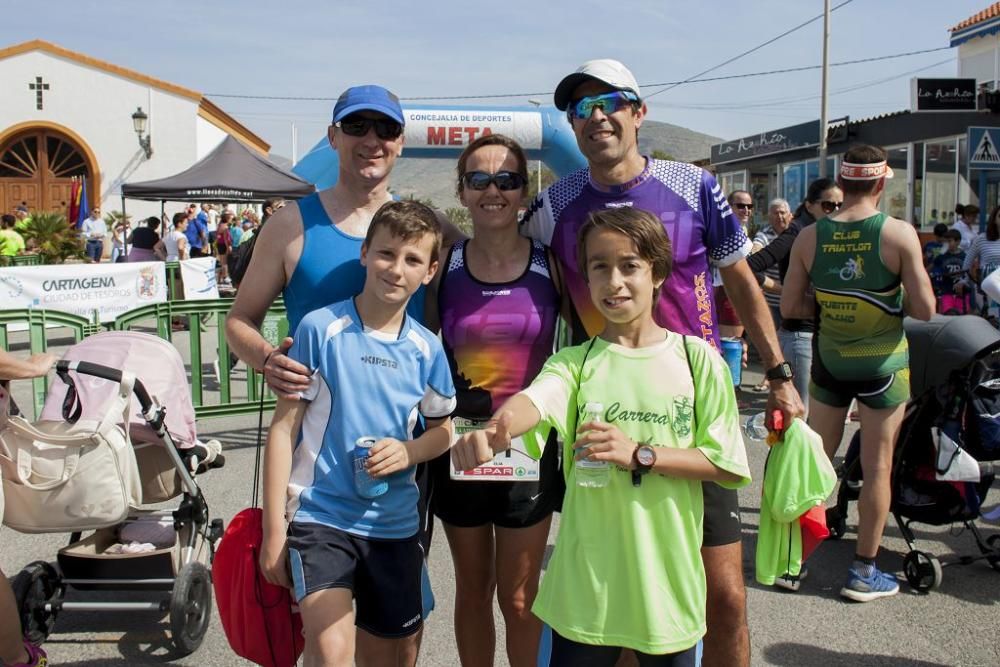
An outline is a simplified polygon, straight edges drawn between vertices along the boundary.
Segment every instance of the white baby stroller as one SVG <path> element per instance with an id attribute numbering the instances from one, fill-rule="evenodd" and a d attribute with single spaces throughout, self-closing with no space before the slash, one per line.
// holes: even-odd
<path id="1" fill-rule="evenodd" d="M 70 348 L 56 367 L 59 379 L 49 391 L 40 419 L 33 424 L 13 417 L 0 433 L 0 457 L 7 510 L 3 523 L 19 531 L 33 533 L 71 532 L 69 544 L 58 551 L 56 563 L 40 560 L 26 566 L 12 581 L 26 635 L 38 644 L 52 632 L 57 615 L 65 611 L 168 611 L 172 640 L 179 655 L 189 655 L 201 645 L 211 617 L 212 593 L 210 566 L 215 544 L 223 532 L 222 519 L 210 520 L 207 504 L 194 475 L 225 464 L 217 441 L 198 442 L 184 363 L 176 349 L 167 341 L 139 332 L 106 332 L 89 337 Z M 117 477 L 104 472 L 99 479 L 89 479 L 85 461 L 97 447 L 68 447 L 68 443 L 81 443 L 81 437 L 122 439 L 115 451 Z M 132 591 L 169 592 L 150 602 L 85 600 L 68 591 Z M 181 496 L 176 510 L 144 507 Z M 93 490 L 97 485 L 114 492 L 102 497 Z M 26 436 L 31 453 L 24 455 Z M 84 496 L 87 503 L 74 502 Z"/>

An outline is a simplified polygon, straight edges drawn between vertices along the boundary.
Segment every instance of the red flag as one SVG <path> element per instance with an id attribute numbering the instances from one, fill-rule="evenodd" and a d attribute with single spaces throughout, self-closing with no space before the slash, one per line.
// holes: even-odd
<path id="1" fill-rule="evenodd" d="M 69 205 L 68 216 L 67 220 L 71 226 L 75 226 L 79 214 L 80 194 L 82 190 L 82 185 L 79 179 L 74 177 L 72 181 Z"/>

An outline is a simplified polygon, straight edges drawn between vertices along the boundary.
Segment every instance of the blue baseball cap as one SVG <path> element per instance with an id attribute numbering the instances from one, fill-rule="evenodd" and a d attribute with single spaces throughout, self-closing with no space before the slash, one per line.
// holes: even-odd
<path id="1" fill-rule="evenodd" d="M 404 126 L 405 124 L 403 113 L 397 96 L 385 88 L 377 85 L 363 85 L 349 88 L 341 94 L 336 103 L 333 112 L 333 123 L 338 122 L 348 115 L 360 111 L 369 110 L 384 114 Z"/>

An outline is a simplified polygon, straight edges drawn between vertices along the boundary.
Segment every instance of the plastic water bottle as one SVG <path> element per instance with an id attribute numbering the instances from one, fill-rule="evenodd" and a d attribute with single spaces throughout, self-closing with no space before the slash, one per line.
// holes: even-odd
<path id="1" fill-rule="evenodd" d="M 381 478 L 372 478 L 365 465 L 371 449 L 377 440 L 371 436 L 365 436 L 357 439 L 353 454 L 354 483 L 357 493 L 364 498 L 375 498 L 387 492 L 389 487 L 387 479 Z"/>
<path id="2" fill-rule="evenodd" d="M 746 437 L 754 441 L 765 441 L 770 445 L 778 441 L 778 435 L 783 429 L 783 414 L 778 410 L 774 410 L 772 418 L 773 430 L 769 430 L 766 424 L 766 411 L 762 411 L 753 415 L 747 419 L 744 425 L 744 432 Z"/>
<path id="3" fill-rule="evenodd" d="M 586 459 L 576 460 L 576 483 L 578 487 L 593 488 L 602 488 L 608 485 L 610 478 L 610 465 L 605 461 L 590 461 Z M 601 422 L 604 412 L 603 403 L 589 402 L 585 404 L 583 413 L 581 417 L 581 424 L 592 422 Z"/>

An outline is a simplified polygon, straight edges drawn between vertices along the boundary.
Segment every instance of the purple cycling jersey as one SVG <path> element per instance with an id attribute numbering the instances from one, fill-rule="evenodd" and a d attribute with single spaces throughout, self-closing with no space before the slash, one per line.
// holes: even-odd
<path id="1" fill-rule="evenodd" d="M 674 263 L 672 273 L 661 289 L 654 316 L 660 325 L 674 332 L 698 336 L 719 349 L 718 327 L 713 294 L 713 284 L 709 262 L 720 267 L 729 266 L 749 255 L 751 244 L 714 177 L 699 167 L 685 163 L 647 158 L 646 167 L 640 176 L 626 184 L 610 188 L 592 182 L 588 168 L 578 170 L 557 181 L 536 198 L 522 220 L 522 233 L 549 245 L 561 263 L 576 316 L 574 338 L 597 335 L 603 329 L 603 318 L 590 299 L 589 291 L 577 264 L 577 234 L 591 211 L 627 206 L 648 210 L 660 219 L 672 243 Z"/>

